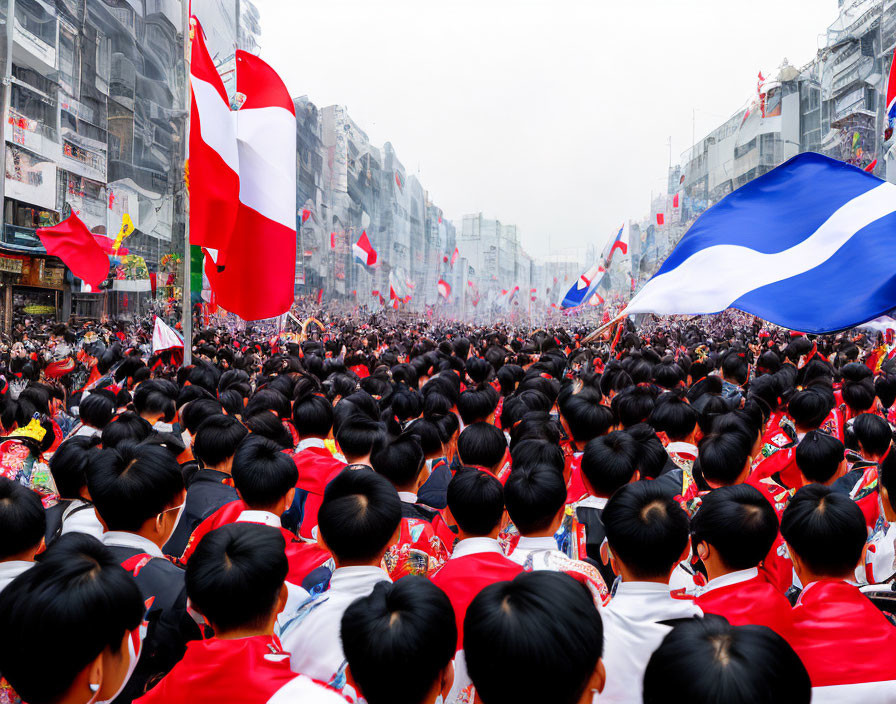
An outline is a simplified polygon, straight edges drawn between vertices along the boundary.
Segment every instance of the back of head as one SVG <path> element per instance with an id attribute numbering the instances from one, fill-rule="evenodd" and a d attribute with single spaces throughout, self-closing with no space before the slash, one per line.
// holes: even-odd
<path id="1" fill-rule="evenodd" d="M 197 399 L 188 403 L 182 410 L 180 414 L 180 420 L 186 429 L 191 435 L 195 435 L 200 425 L 206 420 L 213 416 L 223 414 L 223 406 L 217 399 Z"/>
<path id="2" fill-rule="evenodd" d="M 454 657 L 457 643 L 457 628 L 451 603 L 445 593 L 424 577 L 408 576 L 394 583 L 382 582 L 376 585 L 370 594 L 353 602 L 342 616 L 340 636 L 352 677 L 368 704 L 417 704 L 424 699 Z M 401 686 L 396 688 L 395 669 L 397 663 L 401 663 Z"/>
<path id="3" fill-rule="evenodd" d="M 607 433 L 613 424 L 613 415 L 609 408 L 577 394 L 571 394 L 566 397 L 561 397 L 560 411 L 569 429 L 573 439 L 577 442 L 584 443 Z"/>
<path id="4" fill-rule="evenodd" d="M 385 477 L 399 490 L 413 490 L 425 463 L 425 456 L 418 440 L 414 435 L 404 434 L 378 449 L 371 457 L 371 462 L 374 470 Z"/>
<path id="5" fill-rule="evenodd" d="M 688 517 L 680 505 L 652 481 L 639 481 L 622 487 L 610 498 L 601 516 L 612 553 L 639 579 L 667 578 L 687 547 L 689 534 Z"/>
<path id="6" fill-rule="evenodd" d="M 756 488 L 743 484 L 718 488 L 705 496 L 699 510 L 693 518 L 691 528 L 693 546 L 705 542 L 716 552 L 724 565 L 731 570 L 741 570 L 756 567 L 768 554 L 778 533 L 778 520 L 771 505 Z"/>
<path id="7" fill-rule="evenodd" d="M 79 404 L 79 414 L 81 421 L 86 425 L 101 430 L 106 427 L 113 418 L 115 411 L 115 405 L 111 398 L 105 394 L 95 393 L 91 393 L 82 398 Z"/>
<path id="8" fill-rule="evenodd" d="M 488 473 L 472 468 L 461 468 L 455 474 L 447 487 L 447 504 L 459 528 L 464 532 L 473 536 L 488 536 L 499 526 L 504 509 L 503 487 L 496 477 Z"/>
<path id="9" fill-rule="evenodd" d="M 752 439 L 740 432 L 728 432 L 720 434 L 711 434 L 702 438 L 698 445 L 698 455 L 695 465 L 696 469 L 709 484 L 716 486 L 724 486 L 732 484 L 743 474 L 749 460 L 752 447 Z"/>
<path id="10" fill-rule="evenodd" d="M 558 445 L 537 439 L 522 440 L 511 449 L 511 460 L 513 469 L 531 466 L 547 464 L 553 467 L 559 472 L 563 472 L 565 462 L 563 452 Z"/>
<path id="11" fill-rule="evenodd" d="M 791 552 L 816 575 L 834 578 L 842 578 L 854 570 L 860 558 L 867 535 L 863 514 L 855 502 L 848 495 L 834 492 L 828 487 L 818 484 L 810 484 L 797 491 L 785 510 L 781 522 L 781 532 Z"/>
<path id="12" fill-rule="evenodd" d="M 650 417 L 649 422 L 657 432 L 665 432 L 670 441 L 680 441 L 684 440 L 693 433 L 697 425 L 698 415 L 692 406 L 674 394 L 668 393 L 660 397 Z"/>
<path id="13" fill-rule="evenodd" d="M 235 487 L 246 504 L 251 509 L 264 510 L 272 508 L 295 487 L 298 480 L 298 472 L 296 464 L 290 456 L 284 453 L 276 443 L 260 436 L 250 435 L 243 440 L 235 451 L 231 473 Z"/>
<path id="14" fill-rule="evenodd" d="M 601 618 L 587 589 L 568 575 L 550 571 L 525 572 L 509 582 L 498 582 L 483 589 L 471 602 L 464 620 L 464 650 L 468 672 L 484 704 L 515 704 L 519 702 L 550 702 L 558 704 L 574 704 L 580 700 L 593 676 L 603 651 L 603 628 Z"/>
<path id="15" fill-rule="evenodd" d="M 335 438 L 341 451 L 345 454 L 346 458 L 356 458 L 368 456 L 383 443 L 386 433 L 382 422 L 374 420 L 359 412 L 355 412 L 343 420 L 336 431 Z"/>
<path id="16" fill-rule="evenodd" d="M 401 505 L 396 489 L 386 478 L 366 469 L 345 469 L 327 485 L 318 515 L 319 530 L 328 548 L 338 563 L 366 564 L 380 557 L 387 547 L 401 520 Z"/>
<path id="17" fill-rule="evenodd" d="M 732 626 L 722 617 L 708 615 L 701 619 L 693 619 L 680 623 L 667 635 L 658 649 L 651 656 L 644 675 L 643 704 L 664 704 L 670 700 L 671 691 L 679 701 L 734 704 L 752 704 L 760 701 L 769 704 L 809 704 L 812 697 L 811 683 L 805 667 L 799 657 L 783 638 L 770 629 L 762 626 Z"/>
<path id="18" fill-rule="evenodd" d="M 617 394 L 611 402 L 611 407 L 620 424 L 625 428 L 648 420 L 655 406 L 655 394 L 652 389 L 646 385 L 640 385 L 627 388 Z"/>
<path id="19" fill-rule="evenodd" d="M 81 435 L 72 437 L 62 443 L 50 459 L 49 465 L 59 496 L 68 500 L 81 498 L 81 492 L 86 486 L 88 469 L 91 456 L 98 451 L 99 436 L 90 437 Z"/>
<path id="20" fill-rule="evenodd" d="M 102 430 L 102 446 L 107 449 L 114 448 L 123 442 L 138 443 L 146 439 L 152 432 L 152 427 L 150 423 L 133 412 L 124 412 Z"/>
<path id="21" fill-rule="evenodd" d="M 654 430 L 650 425 L 643 423 L 629 427 L 625 432 L 635 440 L 637 453 L 637 462 L 636 467 L 640 477 L 654 479 L 660 476 L 667 464 L 671 461 L 668 453 Z"/>
<path id="22" fill-rule="evenodd" d="M 283 449 L 292 447 L 293 443 L 291 434 L 276 414 L 270 411 L 264 410 L 256 413 L 250 416 L 244 416 L 243 423 L 250 433 L 262 436 L 276 443 Z"/>
<path id="23" fill-rule="evenodd" d="M 184 481 L 178 463 L 169 451 L 159 446 L 138 446 L 130 444 L 124 444 L 115 449 L 104 449 L 92 455 L 88 475 L 88 488 L 97 512 L 109 530 L 136 532 L 149 519 L 169 509 L 184 489 Z"/>
<path id="24" fill-rule="evenodd" d="M 62 700 L 80 674 L 106 650 L 116 654 L 120 652 L 125 634 L 139 627 L 144 613 L 143 599 L 135 581 L 118 563 L 107 548 L 94 538 L 72 532 L 57 539 L 40 562 L 13 581 L 0 595 L 0 670 L 22 700 L 35 704 L 46 704 Z M 116 682 L 110 674 L 107 682 L 105 677 L 98 695 L 102 699 L 112 699 L 121 683 L 121 677 Z M 43 658 L 34 658 L 37 652 L 42 653 Z"/>
<path id="25" fill-rule="evenodd" d="M 521 535 L 526 536 L 549 529 L 560 511 L 564 509 L 567 492 L 563 475 L 549 464 L 513 468 L 504 488 L 504 499 L 508 513 Z"/>
<path id="26" fill-rule="evenodd" d="M 135 409 L 139 415 L 159 415 L 164 422 L 170 422 L 174 418 L 175 410 L 176 387 L 172 389 L 173 384 L 156 379 L 142 383 L 135 392 L 133 399 Z"/>
<path id="27" fill-rule="evenodd" d="M 827 483 L 833 478 L 844 458 L 845 449 L 843 443 L 835 437 L 819 430 L 808 431 L 795 450 L 795 458 L 797 467 L 809 482 Z"/>
<path id="28" fill-rule="evenodd" d="M 880 457 L 887 451 L 893 439 L 893 434 L 887 421 L 875 414 L 863 413 L 854 418 L 849 435 L 857 441 L 859 447 L 866 455 Z"/>
<path id="29" fill-rule="evenodd" d="M 186 573 L 187 594 L 193 605 L 213 626 L 218 636 L 228 631 L 261 629 L 274 617 L 288 568 L 283 535 L 277 528 L 252 523 L 236 523 L 223 526 L 206 534 L 198 544 L 187 566 Z"/>
<path id="30" fill-rule="evenodd" d="M 834 406 L 834 397 L 830 391 L 820 386 L 812 386 L 807 388 L 795 390 L 788 403 L 788 413 L 794 420 L 798 427 L 808 429 L 814 429 L 820 427 Z"/>
<path id="31" fill-rule="evenodd" d="M 303 439 L 310 437 L 323 438 L 327 437 L 333 425 L 333 409 L 331 404 L 323 395 L 313 392 L 297 398 L 293 406 L 292 417 L 294 426 L 299 435 Z"/>
<path id="32" fill-rule="evenodd" d="M 599 496 L 608 497 L 621 487 L 631 482 L 637 470 L 638 453 L 635 441 L 629 434 L 623 431 L 615 431 L 609 434 L 590 441 L 585 447 L 581 462 L 581 469 L 590 486 Z"/>
<path id="33" fill-rule="evenodd" d="M 854 362 L 844 365 L 841 370 L 842 380 L 841 394 L 844 401 L 850 409 L 856 412 L 864 412 L 872 408 L 876 396 L 872 370 L 864 364 Z"/>
<path id="34" fill-rule="evenodd" d="M 495 410 L 499 399 L 499 394 L 494 388 L 487 384 L 482 384 L 472 389 L 468 389 L 461 393 L 457 401 L 458 412 L 464 424 L 469 424 L 482 421 L 486 421 Z M 481 361 L 488 366 L 482 359 Z"/>
<path id="35" fill-rule="evenodd" d="M 503 432 L 493 425 L 488 423 L 480 422 L 466 426 L 459 436 L 457 444 L 457 450 L 461 460 L 465 465 L 492 468 L 499 464 L 507 451 L 507 442 Z"/>
<path id="36" fill-rule="evenodd" d="M 206 467 L 216 467 L 233 457 L 238 446 L 249 435 L 246 427 L 233 417 L 219 414 L 209 416 L 196 429 L 193 445 L 193 452 L 196 459 Z"/>
<path id="37" fill-rule="evenodd" d="M 42 504 L 38 495 L 21 484 L 5 477 L 0 477 L 0 535 L 4 536 L 0 544 L 0 561 L 7 560 L 21 555 L 24 560 L 26 553 L 32 553 L 38 549 L 44 536 L 46 525 L 46 521 Z"/>

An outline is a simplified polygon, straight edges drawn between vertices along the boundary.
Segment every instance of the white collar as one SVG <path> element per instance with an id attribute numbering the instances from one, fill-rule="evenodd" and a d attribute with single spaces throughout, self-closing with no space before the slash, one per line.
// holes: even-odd
<path id="1" fill-rule="evenodd" d="M 268 511 L 254 510 L 245 510 L 240 514 L 236 520 L 237 523 L 253 523 L 262 524 L 277 528 L 281 528 L 281 521 L 280 517 Z"/>
<path id="2" fill-rule="evenodd" d="M 558 548 L 556 540 L 552 536 L 532 537 L 521 536 L 517 544 L 517 549 L 534 551 L 551 550 L 557 550 Z"/>
<path id="3" fill-rule="evenodd" d="M 329 591 L 351 594 L 364 595 L 369 594 L 375 584 L 384 581 L 391 581 L 386 571 L 377 566 L 349 566 L 338 568 L 334 570 L 330 579 Z"/>
<path id="4" fill-rule="evenodd" d="M 666 448 L 668 454 L 675 452 L 680 453 L 697 454 L 698 450 L 696 445 L 682 441 L 675 441 L 669 443 Z"/>
<path id="5" fill-rule="evenodd" d="M 311 448 L 326 449 L 325 441 L 319 438 L 310 437 L 302 440 L 301 439 L 296 448 L 296 452 Z"/>
<path id="6" fill-rule="evenodd" d="M 418 498 L 416 493 L 403 491 L 399 491 L 398 494 L 399 497 L 402 502 L 414 504 L 417 503 Z"/>
<path id="7" fill-rule="evenodd" d="M 79 499 L 72 499 L 69 504 L 64 510 L 62 516 L 62 521 L 65 521 L 70 514 L 77 508 L 86 504 L 85 500 Z"/>
<path id="8" fill-rule="evenodd" d="M 671 597 L 671 589 L 668 584 L 649 582 L 634 581 L 628 582 L 620 579 L 615 596 L 622 594 L 629 595 L 651 595 L 655 594 Z"/>
<path id="9" fill-rule="evenodd" d="M 758 568 L 754 567 L 746 569 L 734 571 L 709 580 L 703 589 L 699 590 L 701 594 L 722 587 L 740 583 L 756 578 L 758 575 Z"/>
<path id="10" fill-rule="evenodd" d="M 497 540 L 487 537 L 475 537 L 461 540 L 456 545 L 453 551 L 450 559 L 483 553 L 494 553 L 504 555 Z"/>
<path id="11" fill-rule="evenodd" d="M 575 508 L 581 507 L 592 508 L 601 510 L 604 509 L 609 499 L 590 495 L 575 504 Z"/>
<path id="12" fill-rule="evenodd" d="M 0 562 L 0 579 L 7 579 L 11 580 L 28 569 L 34 566 L 36 563 L 32 561 L 14 560 Z"/>
<path id="13" fill-rule="evenodd" d="M 119 531 L 108 531 L 103 534 L 102 540 L 105 545 L 110 546 L 131 548 L 139 550 L 153 557 L 159 557 L 164 558 L 163 552 L 155 543 L 144 537 L 134 533 Z"/>

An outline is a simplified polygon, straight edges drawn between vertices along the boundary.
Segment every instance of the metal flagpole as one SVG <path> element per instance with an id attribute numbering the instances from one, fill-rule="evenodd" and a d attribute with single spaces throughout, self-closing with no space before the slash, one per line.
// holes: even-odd
<path id="1" fill-rule="evenodd" d="M 192 343 L 191 269 L 191 254 L 189 232 L 190 197 L 187 181 L 187 174 L 184 173 L 184 187 L 185 191 L 184 206 L 184 249 L 182 299 L 182 331 L 184 339 L 184 358 L 183 365 L 188 367 L 191 363 Z M 184 132 L 184 149 L 188 150 L 190 126 L 191 89 L 190 85 L 191 31 L 189 9 L 189 3 L 183 3 L 184 32 L 185 96 L 187 108 L 186 112 L 187 116 Z M 188 167 L 188 160 L 185 160 L 185 172 Z"/>

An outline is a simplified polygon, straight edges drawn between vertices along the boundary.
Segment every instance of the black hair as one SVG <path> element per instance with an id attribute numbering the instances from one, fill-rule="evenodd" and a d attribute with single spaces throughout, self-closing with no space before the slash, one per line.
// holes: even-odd
<path id="1" fill-rule="evenodd" d="M 135 391 L 133 397 L 134 408 L 141 417 L 144 413 L 161 414 L 162 419 L 165 423 L 172 421 L 176 413 L 175 400 L 177 395 L 176 387 L 172 390 L 173 384 L 160 379 L 155 379 L 142 383 Z"/>
<path id="2" fill-rule="evenodd" d="M 275 610 L 288 570 L 284 537 L 279 529 L 265 525 L 246 523 L 235 523 L 225 525 L 206 534 L 200 541 L 187 565 L 185 577 L 187 595 L 194 606 L 217 630 L 228 631 L 263 627 Z"/>
<path id="3" fill-rule="evenodd" d="M 726 567 L 732 570 L 742 570 L 757 566 L 768 554 L 778 534 L 778 521 L 773 507 L 757 488 L 748 485 L 741 484 L 717 488 L 705 496 L 699 509 L 692 520 L 692 541 L 695 546 L 700 542 L 706 542 L 716 551 Z"/>
<path id="4" fill-rule="evenodd" d="M 354 601 L 343 614 L 340 632 L 344 652 L 353 678 L 368 704 L 417 704 L 422 701 L 455 655 L 458 637 L 453 607 L 445 593 L 424 577 L 408 576 L 394 583 L 382 582 L 375 585 L 371 593 Z M 396 687 L 394 669 L 397 663 L 402 663 L 401 687 Z"/>
<path id="5" fill-rule="evenodd" d="M 181 388 L 176 398 L 176 405 L 179 410 L 193 401 L 198 400 L 214 400 L 215 396 L 208 390 L 201 386 L 193 385 L 188 385 Z"/>
<path id="6" fill-rule="evenodd" d="M 220 414 L 213 414 L 200 423 L 196 429 L 193 444 L 193 452 L 196 459 L 206 467 L 216 467 L 234 455 L 238 446 L 249 435 L 246 427 L 233 417 Z"/>
<path id="7" fill-rule="evenodd" d="M 844 365 L 841 369 L 842 381 L 841 393 L 843 400 L 850 409 L 857 413 L 867 411 L 872 408 L 876 394 L 872 371 L 864 364 L 855 362 Z"/>
<path id="8" fill-rule="evenodd" d="M 492 468 L 499 464 L 507 451 L 507 442 L 503 432 L 493 425 L 485 422 L 479 422 L 468 426 L 460 433 L 457 443 L 457 450 L 461 460 L 465 465 Z"/>
<path id="9" fill-rule="evenodd" d="M 748 375 L 748 364 L 745 352 L 734 350 L 730 350 L 722 360 L 721 369 L 725 377 L 734 380 L 738 385 L 742 385 L 747 381 Z"/>
<path id="10" fill-rule="evenodd" d="M 398 419 L 400 423 L 419 417 L 423 411 L 423 397 L 418 391 L 401 386 L 398 386 L 391 396 L 389 412 Z"/>
<path id="11" fill-rule="evenodd" d="M 235 487 L 243 500 L 251 509 L 267 509 L 273 506 L 292 490 L 298 481 L 298 472 L 296 464 L 290 456 L 282 452 L 277 444 L 261 436 L 249 435 L 239 445 L 234 453 L 231 474 Z"/>
<path id="12" fill-rule="evenodd" d="M 126 442 L 115 449 L 103 449 L 92 456 L 87 478 L 89 492 L 97 512 L 109 530 L 136 532 L 146 521 L 170 508 L 184 487 L 183 476 L 176 460 L 169 451 L 159 446 L 147 445 L 137 446 Z"/>
<path id="13" fill-rule="evenodd" d="M 624 486 L 617 490 L 608 501 L 601 516 L 611 550 L 638 579 L 666 578 L 680 559 L 688 543 L 689 531 L 688 516 L 678 503 L 652 481 L 640 481 Z"/>
<path id="14" fill-rule="evenodd" d="M 246 395 L 245 395 L 235 388 L 227 388 L 219 393 L 219 400 L 224 410 L 228 415 L 241 417 L 244 411 Z"/>
<path id="15" fill-rule="evenodd" d="M 46 532 L 46 519 L 40 497 L 33 491 L 18 483 L 5 477 L 0 477 L 0 535 L 4 536 L 0 544 L 0 560 L 5 560 L 23 553 L 28 550 L 37 549 Z"/>
<path id="16" fill-rule="evenodd" d="M 362 457 L 372 453 L 381 445 L 385 438 L 386 432 L 384 424 L 356 411 L 339 424 L 335 434 L 336 442 L 347 457 Z"/>
<path id="17" fill-rule="evenodd" d="M 889 425 L 886 420 L 875 414 L 863 413 L 854 418 L 851 428 L 852 434 L 861 446 L 862 451 L 878 456 L 883 455 L 892 442 L 893 436 Z"/>
<path id="18" fill-rule="evenodd" d="M 558 445 L 538 439 L 527 439 L 521 441 L 511 449 L 511 460 L 513 469 L 547 464 L 553 467 L 559 472 L 563 472 L 565 464 L 563 452 Z"/>
<path id="19" fill-rule="evenodd" d="M 196 435 L 199 427 L 205 420 L 217 415 L 223 415 L 223 406 L 218 400 L 210 399 L 198 399 L 188 403 L 182 410 L 179 417 L 182 424 L 191 435 Z"/>
<path id="20" fill-rule="evenodd" d="M 834 476 L 844 459 L 845 447 L 839 439 L 822 431 L 811 429 L 797 446 L 795 452 L 795 458 L 797 466 L 803 475 L 811 482 L 827 483 Z"/>
<path id="21" fill-rule="evenodd" d="M 401 504 L 396 490 L 386 478 L 366 469 L 345 469 L 327 485 L 318 515 L 319 530 L 328 548 L 338 562 L 367 562 L 373 560 L 385 550 L 401 520 Z"/>
<path id="22" fill-rule="evenodd" d="M 833 393 L 828 389 L 818 386 L 812 386 L 807 388 L 795 391 L 789 400 L 787 409 L 789 414 L 794 420 L 798 427 L 812 429 L 818 428 L 825 420 L 834 406 L 834 400 Z"/>
<path id="23" fill-rule="evenodd" d="M 466 390 L 460 394 L 456 404 L 461 420 L 466 424 L 484 421 L 495 411 L 499 398 L 498 392 L 486 383 L 479 388 Z"/>
<path id="24" fill-rule="evenodd" d="M 125 442 L 138 443 L 149 437 L 152 432 L 152 427 L 150 423 L 133 412 L 126 412 L 121 414 L 104 428 L 101 435 L 102 445 L 104 449 L 112 449 Z"/>
<path id="25" fill-rule="evenodd" d="M 100 438 L 96 436 L 87 436 L 81 435 L 72 437 L 62 443 L 50 459 L 49 464 L 50 470 L 60 498 L 70 500 L 81 498 L 81 490 L 86 486 L 89 463 L 91 457 L 96 451 Z"/>
<path id="26" fill-rule="evenodd" d="M 114 401 L 104 394 L 96 393 L 93 393 L 83 396 L 78 406 L 80 420 L 86 425 L 101 430 L 106 427 L 113 418 L 115 413 L 115 405 Z"/>
<path id="27" fill-rule="evenodd" d="M 681 622 L 665 638 L 649 659 L 644 675 L 643 704 L 664 704 L 669 701 L 671 691 L 679 701 L 734 704 L 752 704 L 759 701 L 769 704 L 808 704 L 812 698 L 812 687 L 808 672 L 797 654 L 781 636 L 765 626 L 732 626 L 721 616 L 709 615 Z"/>
<path id="28" fill-rule="evenodd" d="M 378 448 L 371 458 L 371 463 L 374 470 L 385 477 L 399 490 L 403 490 L 412 486 L 419 476 L 425 464 L 425 456 L 417 438 L 410 434 L 405 434 Z"/>
<path id="29" fill-rule="evenodd" d="M 634 439 L 637 456 L 636 468 L 639 472 L 640 477 L 654 479 L 661 475 L 663 470 L 670 461 L 669 455 L 653 428 L 645 423 L 633 425 L 624 431 Z"/>
<path id="30" fill-rule="evenodd" d="M 665 389 L 670 390 L 679 386 L 685 379 L 685 373 L 681 366 L 675 362 L 673 358 L 669 357 L 665 357 L 661 362 L 654 367 L 653 372 L 653 379 L 657 385 Z"/>
<path id="31" fill-rule="evenodd" d="M 290 416 L 290 403 L 289 398 L 275 388 L 265 387 L 255 392 L 249 400 L 246 406 L 246 415 L 252 415 L 261 411 L 270 411 L 276 414 L 282 420 L 287 420 Z"/>
<path id="32" fill-rule="evenodd" d="M 504 508 L 503 487 L 494 475 L 474 468 L 461 468 L 455 474 L 447 487 L 447 504 L 459 528 L 465 532 L 474 536 L 489 536 L 499 524 L 503 515 Z"/>
<path id="33" fill-rule="evenodd" d="M 260 411 L 251 416 L 245 417 L 243 423 L 250 433 L 265 437 L 277 443 L 280 447 L 284 449 L 292 447 L 293 443 L 292 436 L 277 415 L 270 411 Z"/>
<path id="34" fill-rule="evenodd" d="M 550 465 L 534 465 L 513 469 L 504 488 L 504 498 L 509 516 L 522 536 L 548 529 L 557 515 L 563 508 L 566 502 L 567 490 L 563 475 Z"/>
<path id="35" fill-rule="evenodd" d="M 571 394 L 565 397 L 561 395 L 559 409 L 569 429 L 573 439 L 579 443 L 585 443 L 608 432 L 613 424 L 613 413 L 608 407 L 601 405 L 582 394 Z"/>
<path id="36" fill-rule="evenodd" d="M 875 393 L 880 400 L 884 408 L 890 409 L 896 401 L 896 374 L 891 368 L 887 370 L 882 369 L 875 379 L 874 384 Z"/>
<path id="37" fill-rule="evenodd" d="M 749 458 L 753 445 L 753 439 L 743 432 L 727 432 L 720 434 L 711 434 L 702 438 L 698 444 L 698 455 L 695 464 L 695 471 L 707 481 L 720 485 L 732 485 L 743 472 Z"/>
<path id="38" fill-rule="evenodd" d="M 292 414 L 293 424 L 301 439 L 311 437 L 326 438 L 332 428 L 334 418 L 332 405 L 324 396 L 313 393 L 309 393 L 297 399 L 294 404 Z"/>
<path id="39" fill-rule="evenodd" d="M 580 700 L 603 652 L 603 627 L 600 615 L 586 587 L 566 574 L 549 571 L 523 572 L 511 581 L 499 582 L 486 587 L 472 601 L 465 615 L 463 644 L 468 672 L 484 704 L 511 704 L 517 702 L 551 702 L 555 704 L 574 704 Z M 510 672 L 525 673 L 533 676 L 507 677 Z"/>
<path id="40" fill-rule="evenodd" d="M 655 406 L 655 394 L 652 388 L 647 386 L 634 386 L 623 390 L 614 396 L 611 402 L 611 409 L 623 428 L 648 420 Z"/>
<path id="41" fill-rule="evenodd" d="M 602 496 L 609 497 L 622 486 L 629 483 L 637 470 L 638 454 L 635 440 L 625 431 L 615 431 L 604 436 L 593 439 L 585 447 L 581 460 L 581 470 L 593 490 Z"/>
<path id="42" fill-rule="evenodd" d="M 863 515 L 857 504 L 846 494 L 838 493 L 823 485 L 810 484 L 798 490 L 785 509 L 781 522 L 781 532 L 790 549 L 817 575 L 840 577 L 855 569 L 867 537 L 867 531 Z"/>
<path id="43" fill-rule="evenodd" d="M 649 419 L 650 425 L 658 432 L 665 432 L 671 441 L 682 441 L 694 432 L 697 425 L 698 415 L 692 406 L 679 397 L 671 393 L 665 393 L 658 399 Z"/>
<path id="44" fill-rule="evenodd" d="M 433 419 L 421 418 L 407 426 L 404 433 L 416 437 L 421 446 L 425 456 L 429 457 L 434 456 L 439 456 L 443 454 L 443 445 L 446 440 L 440 427 Z"/>
<path id="45" fill-rule="evenodd" d="M 73 532 L 57 539 L 39 562 L 16 579 L 0 593 L 0 631 L 5 635 L 0 641 L 0 671 L 23 701 L 35 704 L 48 704 L 59 699 L 71 686 L 77 676 L 106 649 L 118 652 L 127 633 L 139 627 L 144 613 L 143 597 L 133 578 L 122 568 L 109 549 L 92 537 Z M 39 651 L 48 659 L 34 658 Z M 52 667 L 46 668 L 46 662 L 52 662 Z"/>

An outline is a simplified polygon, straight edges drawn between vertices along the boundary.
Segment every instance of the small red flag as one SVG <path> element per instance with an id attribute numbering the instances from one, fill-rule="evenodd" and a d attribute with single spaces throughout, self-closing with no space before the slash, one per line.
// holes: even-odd
<path id="1" fill-rule="evenodd" d="M 336 237 L 335 232 L 331 232 L 330 237 L 330 248 L 334 250 L 336 245 L 335 241 Z"/>
<path id="2" fill-rule="evenodd" d="M 304 223 L 310 218 L 312 213 L 309 209 L 303 209 L 301 214 L 302 222 L 303 223 Z"/>
<path id="3" fill-rule="evenodd" d="M 323 292 L 324 292 L 323 288 L 320 288 L 318 292 L 317 299 L 317 305 L 321 304 L 323 296 Z"/>
<path id="4" fill-rule="evenodd" d="M 657 213 L 656 218 L 657 225 L 661 226 L 664 225 L 664 214 L 662 213 Z"/>
<path id="5" fill-rule="evenodd" d="M 95 289 L 108 277 L 110 263 L 109 259 L 83 222 L 74 213 L 54 227 L 38 228 L 37 233 L 48 254 L 59 257 L 74 274 Z"/>
<path id="6" fill-rule="evenodd" d="M 676 193 L 673 198 L 673 208 L 679 208 L 679 193 Z"/>

